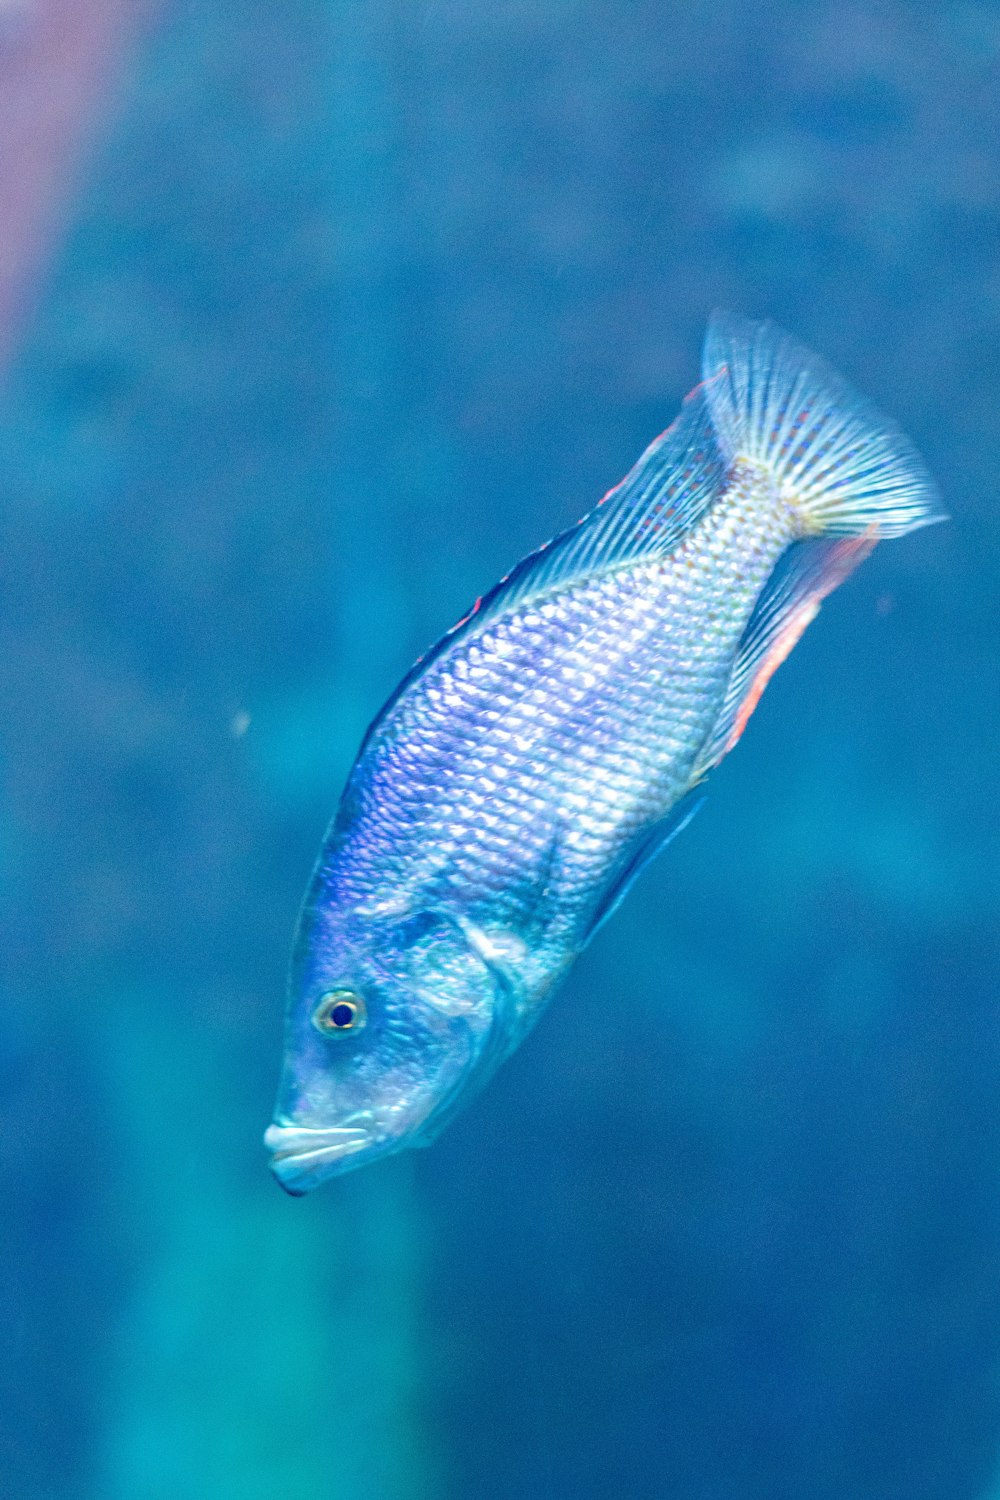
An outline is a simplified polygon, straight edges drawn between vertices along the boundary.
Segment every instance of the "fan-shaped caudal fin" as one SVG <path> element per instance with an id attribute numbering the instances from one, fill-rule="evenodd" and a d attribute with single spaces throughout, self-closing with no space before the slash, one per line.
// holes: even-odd
<path id="1" fill-rule="evenodd" d="M 933 480 L 911 442 L 821 359 L 771 323 L 756 323 L 718 313 L 711 319 L 703 354 L 704 391 L 719 443 L 730 464 L 741 457 L 765 467 L 787 501 L 800 513 L 806 535 L 863 535 L 871 530 L 878 541 L 946 518 Z"/>

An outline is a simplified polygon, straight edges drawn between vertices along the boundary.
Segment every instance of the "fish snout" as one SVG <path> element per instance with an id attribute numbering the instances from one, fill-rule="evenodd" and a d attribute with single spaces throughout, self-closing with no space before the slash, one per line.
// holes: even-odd
<path id="1" fill-rule="evenodd" d="M 372 1144 L 371 1130 L 358 1126 L 348 1126 L 319 1128 L 274 1123 L 265 1132 L 264 1145 L 272 1154 L 270 1167 L 281 1186 L 292 1196 L 302 1196 L 326 1178 L 357 1164 L 351 1158 Z"/>

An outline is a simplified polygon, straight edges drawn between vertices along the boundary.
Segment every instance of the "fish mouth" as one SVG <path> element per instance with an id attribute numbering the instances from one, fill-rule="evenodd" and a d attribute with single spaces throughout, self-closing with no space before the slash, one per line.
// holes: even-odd
<path id="1" fill-rule="evenodd" d="M 371 1129 L 360 1125 L 318 1128 L 273 1123 L 264 1134 L 264 1145 L 272 1154 L 270 1167 L 281 1186 L 292 1196 L 302 1196 L 328 1177 L 359 1164 L 355 1159 L 356 1155 L 374 1143 Z"/>

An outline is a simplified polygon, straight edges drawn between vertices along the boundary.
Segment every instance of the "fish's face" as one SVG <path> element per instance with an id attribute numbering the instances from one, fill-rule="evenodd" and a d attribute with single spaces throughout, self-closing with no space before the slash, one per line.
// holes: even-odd
<path id="1" fill-rule="evenodd" d="M 274 1122 L 265 1134 L 273 1171 L 284 1189 L 299 1196 L 334 1175 L 410 1146 L 428 1144 L 475 1078 L 485 1081 L 488 1060 L 497 1054 L 504 1031 L 507 994 L 502 978 L 455 918 L 438 911 L 424 911 L 395 922 L 335 922 L 315 916 L 305 918 L 293 970 L 283 1074 Z"/>

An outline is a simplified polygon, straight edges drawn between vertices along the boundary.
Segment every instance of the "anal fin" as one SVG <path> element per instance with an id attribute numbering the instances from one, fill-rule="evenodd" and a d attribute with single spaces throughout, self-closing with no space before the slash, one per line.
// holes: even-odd
<path id="1" fill-rule="evenodd" d="M 714 728 L 699 757 L 694 775 L 702 777 L 736 745 L 774 672 L 784 662 L 818 612 L 821 603 L 875 547 L 878 537 L 873 527 L 863 535 L 834 540 L 806 540 L 790 547 L 760 596 L 740 642 L 726 695 Z"/>

